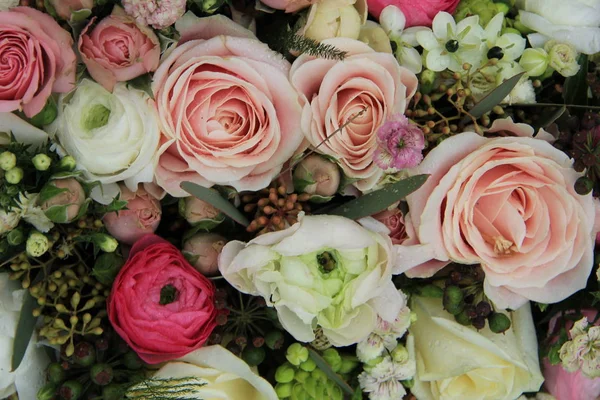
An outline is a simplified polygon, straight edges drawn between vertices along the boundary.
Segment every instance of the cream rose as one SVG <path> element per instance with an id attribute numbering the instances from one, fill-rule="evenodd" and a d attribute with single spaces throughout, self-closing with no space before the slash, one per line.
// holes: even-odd
<path id="1" fill-rule="evenodd" d="M 63 152 L 74 157 L 80 169 L 84 171 L 86 179 L 102 183 L 102 191 L 98 190 L 91 192 L 94 199 L 105 203 L 111 201 L 114 196 L 119 193 L 117 182 L 123 181 L 129 190 L 135 192 L 139 183 L 152 182 L 155 156 L 159 142 L 159 134 L 158 122 L 152 99 L 143 91 L 127 87 L 126 83 L 117 83 L 112 94 L 95 82 L 85 79 L 80 83 L 72 96 L 61 97 L 56 121 L 47 128 L 48 132 L 56 136 Z"/>
<path id="2" fill-rule="evenodd" d="M 492 333 L 487 326 L 480 331 L 458 324 L 452 315 L 443 310 L 441 299 L 414 297 L 411 302 L 411 310 L 418 316 L 409 329 L 410 334 L 407 344 L 410 356 L 416 360 L 417 370 L 411 391 L 420 400 L 513 400 L 523 393 L 537 391 L 540 387 L 543 381 L 539 365 L 537 339 L 530 308 L 528 304 L 509 314 L 512 324 L 511 328 L 502 334 Z"/>
<path id="3" fill-rule="evenodd" d="M 361 31 L 361 26 L 366 23 L 367 15 L 367 9 L 366 0 L 323 0 L 311 5 L 307 15 L 305 25 L 300 29 L 298 33 L 306 37 L 319 41 L 336 37 L 344 37 L 354 39 L 358 39 Z"/>
<path id="4" fill-rule="evenodd" d="M 148 382 L 148 386 L 144 383 L 131 387 L 124 396 L 129 399 L 147 399 L 150 394 L 157 394 L 147 389 L 152 385 L 153 380 L 159 379 L 165 384 L 166 392 L 162 393 L 164 399 L 177 399 L 177 394 L 174 389 L 175 385 L 187 384 L 194 384 L 198 386 L 185 394 L 199 400 L 206 399 L 233 400 L 277 400 L 278 398 L 272 386 L 264 379 L 254 373 L 246 363 L 221 346 L 211 346 L 201 348 L 175 361 L 169 362 L 156 372 Z M 168 386 L 173 384 L 170 391 Z"/>
<path id="5" fill-rule="evenodd" d="M 414 94 L 418 83 L 416 76 L 407 69 L 400 66 L 392 54 L 376 52 L 365 43 L 347 38 L 336 38 L 322 41 L 348 53 L 343 62 L 319 58 L 304 54 L 297 58 L 293 64 L 290 73 L 292 83 L 299 92 L 303 107 L 301 126 L 306 137 L 312 146 L 319 146 L 318 152 L 334 157 L 349 178 L 359 180 L 353 184 L 360 190 L 368 190 L 376 184 L 383 172 L 373 161 L 377 138 L 376 134 L 379 127 L 393 114 L 404 113 L 407 104 Z M 362 110 L 366 110 L 341 131 L 326 141 L 326 138 Z"/>
<path id="6" fill-rule="evenodd" d="M 320 326 L 332 345 L 345 346 L 357 343 L 367 337 L 376 327 L 378 316 L 389 323 L 395 320 L 402 306 L 402 300 L 391 279 L 394 255 L 386 227 L 373 219 L 361 220 L 362 225 L 352 220 L 336 216 L 301 216 L 298 223 L 285 230 L 262 235 L 247 243 L 233 241 L 226 244 L 219 258 L 219 269 L 227 281 L 242 292 L 263 297 L 268 305 L 276 308 L 280 322 L 287 331 L 299 341 L 308 342 L 315 340 L 314 329 Z"/>
<path id="7" fill-rule="evenodd" d="M 585 287 L 593 266 L 593 250 L 596 231 L 593 226 L 596 214 L 592 194 L 581 196 L 574 191 L 574 183 L 581 175 L 572 168 L 573 161 L 565 154 L 545 141 L 528 137 L 504 137 L 489 139 L 468 131 L 445 140 L 430 152 L 424 160 L 413 172 L 417 174 L 431 174 L 426 183 L 406 199 L 410 208 L 406 224 L 413 224 L 417 235 L 413 240 L 398 246 L 399 261 L 397 272 L 405 271 L 410 276 L 430 276 L 450 261 L 465 264 L 481 264 L 485 274 L 484 293 L 500 308 L 517 309 L 529 300 L 545 303 L 556 303 Z M 423 265 L 416 265 L 427 260 L 434 260 Z"/>

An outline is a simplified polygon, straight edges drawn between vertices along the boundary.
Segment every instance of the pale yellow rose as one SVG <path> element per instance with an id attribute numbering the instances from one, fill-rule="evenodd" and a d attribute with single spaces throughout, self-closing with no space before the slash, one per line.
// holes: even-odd
<path id="1" fill-rule="evenodd" d="M 514 312 L 508 314 L 512 322 L 511 328 L 502 334 L 492 333 L 487 326 L 479 331 L 472 327 L 463 326 L 456 322 L 453 316 L 443 310 L 441 299 L 415 297 L 412 302 L 411 310 L 416 313 L 417 319 L 409 329 L 410 334 L 407 345 L 411 356 L 416 358 L 417 368 L 412 393 L 420 400 L 514 400 L 525 392 L 537 392 L 544 380 L 539 367 L 537 338 L 529 304 L 525 305 Z"/>
<path id="2" fill-rule="evenodd" d="M 308 38 L 320 41 L 337 37 L 342 37 L 354 39 L 358 39 L 360 34 L 361 28 L 366 22 L 367 14 L 367 9 L 366 0 L 322 0 L 310 6 L 305 25 L 300 29 L 299 33 Z"/>

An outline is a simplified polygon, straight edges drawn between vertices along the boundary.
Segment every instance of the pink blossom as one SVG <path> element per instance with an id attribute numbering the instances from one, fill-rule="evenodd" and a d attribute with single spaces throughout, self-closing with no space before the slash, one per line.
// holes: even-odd
<path id="1" fill-rule="evenodd" d="M 405 116 L 401 115 L 397 115 L 382 125 L 377 132 L 377 142 L 379 147 L 374 154 L 375 161 L 379 167 L 385 170 L 391 168 L 401 169 L 413 167 L 419 164 L 423 158 L 422 151 L 425 145 L 423 132 L 415 125 L 411 124 Z"/>
<path id="2" fill-rule="evenodd" d="M 186 7 L 186 0 L 123 0 L 122 4 L 127 14 L 135 18 L 138 23 L 144 25 L 150 25 L 156 29 L 163 29 L 173 24 L 184 14 Z"/>

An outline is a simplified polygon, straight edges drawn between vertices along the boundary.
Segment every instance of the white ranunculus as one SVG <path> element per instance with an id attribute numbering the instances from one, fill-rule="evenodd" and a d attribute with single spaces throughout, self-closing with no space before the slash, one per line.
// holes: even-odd
<path id="1" fill-rule="evenodd" d="M 152 379 L 130 388 L 126 394 L 127 399 L 148 399 L 147 394 L 157 394 L 147 390 L 149 386 L 156 386 L 159 379 L 163 386 L 165 399 L 176 399 L 178 395 L 174 390 L 175 386 L 187 382 L 194 385 L 192 391 L 185 394 L 192 398 L 200 400 L 205 399 L 234 400 L 277 400 L 278 398 L 273 388 L 266 380 L 255 374 L 245 362 L 220 346 L 211 346 L 201 348 L 177 360 L 167 363 L 154 375 Z"/>
<path id="2" fill-rule="evenodd" d="M 95 200 L 105 203 L 110 201 L 118 192 L 117 182 L 123 181 L 130 191 L 136 191 L 138 184 L 153 181 L 155 158 L 160 136 L 154 103 L 144 91 L 128 87 L 126 83 L 118 83 L 111 93 L 95 82 L 85 79 L 77 87 L 74 93 L 61 96 L 57 120 L 48 127 L 48 131 L 55 136 L 60 145 L 59 152 L 73 156 L 76 160 L 78 169 L 83 170 L 87 179 L 91 181 L 99 181 L 102 185 L 102 190 L 92 194 Z"/>
<path id="3" fill-rule="evenodd" d="M 533 47 L 542 47 L 545 42 L 550 39 L 573 45 L 578 51 L 587 54 L 594 54 L 600 51 L 600 0 L 517 0 L 516 4 L 519 9 L 520 21 L 524 25 L 538 33 L 527 36 Z"/>
<path id="4" fill-rule="evenodd" d="M 410 334 L 407 346 L 411 355 L 415 357 L 417 364 L 417 372 L 414 378 L 413 394 L 420 400 L 458 399 L 463 400 L 514 400 L 525 392 L 535 392 L 539 389 L 543 381 L 539 365 L 537 340 L 529 303 L 509 314 L 512 324 L 511 328 L 502 334 L 492 333 L 488 326 L 478 332 L 475 328 L 461 325 L 448 312 L 443 311 L 441 299 L 414 297 L 410 307 L 417 316 L 416 320 L 409 329 Z"/>
<path id="5" fill-rule="evenodd" d="M 0 274 L 0 398 L 6 398 L 17 391 L 20 399 L 35 399 L 37 392 L 45 383 L 45 369 L 49 362 L 48 358 L 43 348 L 35 346 L 35 337 L 31 340 L 21 364 L 16 371 L 11 372 L 12 352 L 16 328 L 19 317 L 25 291 L 21 289 L 19 283 L 8 280 L 8 274 Z"/>
<path id="6" fill-rule="evenodd" d="M 227 281 L 242 292 L 263 297 L 268 305 L 276 308 L 280 322 L 287 331 L 299 341 L 309 342 L 315 339 L 314 331 L 319 325 L 332 345 L 345 346 L 357 343 L 367 337 L 376 327 L 378 315 L 387 322 L 394 321 L 402 306 L 402 299 L 391 281 L 395 255 L 389 235 L 383 233 L 387 228 L 373 219 L 362 219 L 360 224 L 352 220 L 337 216 L 301 216 L 298 223 L 287 229 L 262 235 L 247 243 L 236 241 L 229 242 L 223 249 L 219 259 L 219 269 Z"/>

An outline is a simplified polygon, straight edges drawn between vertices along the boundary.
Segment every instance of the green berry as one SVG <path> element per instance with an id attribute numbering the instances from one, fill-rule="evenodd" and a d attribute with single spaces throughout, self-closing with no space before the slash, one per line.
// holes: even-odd
<path id="1" fill-rule="evenodd" d="M 277 368 L 275 375 L 275 378 L 276 382 L 281 383 L 288 383 L 294 380 L 295 372 L 295 370 L 292 365 L 286 363 Z"/>
<path id="2" fill-rule="evenodd" d="M 339 353 L 335 348 L 330 348 L 326 350 L 325 350 L 322 355 L 325 360 L 329 365 L 334 372 L 339 372 L 342 366 L 342 358 Z"/>
<path id="3" fill-rule="evenodd" d="M 130 370 L 137 370 L 141 369 L 144 365 L 144 363 L 141 359 L 136 353 L 132 351 L 128 351 L 124 356 L 123 361 L 125 367 Z"/>
<path id="4" fill-rule="evenodd" d="M 40 388 L 38 392 L 37 391 L 36 399 L 39 400 L 52 400 L 56 398 L 56 392 L 57 388 L 56 384 L 52 383 L 48 383 L 41 388 Z"/>
<path id="5" fill-rule="evenodd" d="M 306 361 L 309 357 L 309 353 L 307 348 L 303 346 L 299 343 L 295 343 L 288 347 L 286 355 L 287 360 L 293 365 L 297 366 Z"/>
<path id="6" fill-rule="evenodd" d="M 114 375 L 113 370 L 111 366 L 107 364 L 95 364 L 90 370 L 90 377 L 94 383 L 100 386 L 104 386 L 109 384 L 113 381 Z"/>
<path id="7" fill-rule="evenodd" d="M 451 314 L 456 315 L 463 311 L 465 305 L 464 300 L 464 295 L 462 290 L 457 286 L 453 285 L 449 285 L 444 289 L 443 303 L 444 309 L 448 311 Z"/>
<path id="8" fill-rule="evenodd" d="M 300 369 L 304 371 L 311 372 L 316 369 L 316 363 L 310 358 L 299 365 Z"/>
<path id="9" fill-rule="evenodd" d="M 83 387 L 81 383 L 75 380 L 71 380 L 62 384 L 62 385 L 59 389 L 59 395 L 61 400 L 75 400 L 79 399 L 83 391 Z"/>
<path id="10" fill-rule="evenodd" d="M 441 287 L 431 284 L 422 287 L 418 289 L 419 294 L 424 297 L 435 298 L 442 298 L 444 293 L 444 291 Z"/>
<path id="11" fill-rule="evenodd" d="M 4 170 L 4 171 L 8 171 L 15 167 L 17 162 L 17 159 L 15 154 L 11 152 L 7 151 L 6 151 L 0 154 L 0 168 Z"/>
<path id="12" fill-rule="evenodd" d="M 266 354 L 265 349 L 261 347 L 256 347 L 252 345 L 247 345 L 242 353 L 242 357 L 244 361 L 251 366 L 256 366 L 261 364 L 265 360 Z"/>
<path id="13" fill-rule="evenodd" d="M 13 167 L 12 169 L 8 170 L 5 174 L 5 178 L 8 183 L 13 184 L 18 184 L 22 180 L 24 176 L 24 172 L 21 168 L 17 167 Z"/>
<path id="14" fill-rule="evenodd" d="M 47 381 L 53 384 L 60 384 L 65 380 L 66 376 L 65 370 L 63 368 L 60 363 L 52 363 L 46 368 L 46 373 Z"/>
<path id="15" fill-rule="evenodd" d="M 489 326 L 491 331 L 495 333 L 503 333 L 511 327 L 511 322 L 509 318 L 505 314 L 501 313 L 493 312 L 488 316 L 488 320 Z"/>
<path id="16" fill-rule="evenodd" d="M 290 397 L 292 392 L 292 384 L 290 383 L 278 383 L 275 387 L 275 391 L 279 399 L 285 399 Z"/>
<path id="17" fill-rule="evenodd" d="M 41 153 L 33 157 L 32 161 L 35 168 L 40 171 L 44 171 L 48 170 L 52 162 L 51 158 L 45 154 Z"/>
<path id="18" fill-rule="evenodd" d="M 284 341 L 284 336 L 282 332 L 278 330 L 274 330 L 267 333 L 265 337 L 265 344 L 272 350 L 276 350 L 280 349 L 283 345 Z"/>
<path id="19" fill-rule="evenodd" d="M 122 400 L 123 398 L 123 393 L 124 391 L 121 385 L 120 385 L 112 383 L 108 385 L 107 385 L 102 388 L 102 396 L 103 400 Z"/>
<path id="20" fill-rule="evenodd" d="M 303 383 L 308 379 L 309 379 L 311 375 L 310 372 L 303 370 L 297 370 L 295 374 L 295 380 L 298 382 Z"/>

